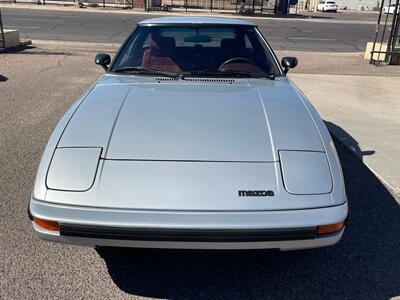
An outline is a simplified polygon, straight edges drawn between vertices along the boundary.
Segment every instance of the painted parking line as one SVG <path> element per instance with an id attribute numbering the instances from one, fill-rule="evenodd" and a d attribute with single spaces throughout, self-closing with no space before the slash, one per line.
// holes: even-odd
<path id="1" fill-rule="evenodd" d="M 270 40 L 272 39 L 279 40 L 286 40 L 286 37 L 276 36 L 269 36 L 268 34 L 264 34 L 264 36 Z"/>
<path id="2" fill-rule="evenodd" d="M 306 40 L 323 41 L 334 41 L 337 39 L 327 38 L 320 38 L 304 37 L 288 37 L 288 39 L 297 40 Z"/>
<path id="3" fill-rule="evenodd" d="M 53 22 L 62 23 L 66 22 L 63 20 L 51 19 L 37 19 L 21 18 L 15 18 L 3 17 L 3 20 L 7 21 L 8 20 L 28 21 L 43 22 Z"/>
<path id="4" fill-rule="evenodd" d="M 38 16 L 37 13 L 38 12 L 29 13 L 11 12 L 6 11 L 8 12 L 4 13 L 3 14 L 3 18 L 10 16 L 15 17 L 19 17 L 28 16 L 33 17 Z M 81 16 L 71 15 L 61 14 L 61 16 L 58 12 L 58 14 L 46 13 L 46 16 L 51 17 L 56 17 L 54 18 L 63 17 L 68 18 L 81 19 Z"/>
<path id="5" fill-rule="evenodd" d="M 43 27 L 29 26 L 4 26 L 10 29 L 40 29 Z"/>

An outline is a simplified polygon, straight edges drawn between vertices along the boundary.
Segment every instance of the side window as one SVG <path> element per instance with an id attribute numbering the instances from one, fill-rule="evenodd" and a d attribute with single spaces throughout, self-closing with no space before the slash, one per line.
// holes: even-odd
<path id="1" fill-rule="evenodd" d="M 115 62 L 119 67 L 123 67 L 136 66 L 140 65 L 142 60 L 144 48 L 142 41 L 144 41 L 149 44 L 151 40 L 151 36 L 148 30 L 144 30 L 139 34 L 135 35 L 132 41 L 126 47 L 122 52 L 124 54 Z"/>
<path id="2" fill-rule="evenodd" d="M 151 36 L 149 33 L 143 43 L 142 48 L 148 48 L 150 45 L 150 43 L 152 39 L 151 40 Z"/>
<path id="3" fill-rule="evenodd" d="M 250 49 L 249 50 L 253 49 L 253 47 L 247 35 L 244 36 L 245 45 L 246 49 Z"/>
<path id="4" fill-rule="evenodd" d="M 123 55 L 120 59 L 119 65 L 120 64 L 121 66 L 119 67 L 122 67 L 129 66 L 131 59 L 132 54 L 134 51 L 133 46 L 134 48 L 135 43 L 130 43 L 128 47 L 124 53 L 123 51 Z"/>

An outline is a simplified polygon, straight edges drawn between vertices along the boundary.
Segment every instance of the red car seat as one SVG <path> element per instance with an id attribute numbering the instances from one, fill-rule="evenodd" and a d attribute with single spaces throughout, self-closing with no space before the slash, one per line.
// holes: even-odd
<path id="1" fill-rule="evenodd" d="M 142 62 L 142 67 L 152 68 L 163 71 L 172 72 L 182 72 L 180 68 L 174 61 L 172 57 L 175 53 L 175 39 L 172 37 L 161 37 L 157 42 L 151 41 L 149 48 L 145 50 L 143 55 Z"/>

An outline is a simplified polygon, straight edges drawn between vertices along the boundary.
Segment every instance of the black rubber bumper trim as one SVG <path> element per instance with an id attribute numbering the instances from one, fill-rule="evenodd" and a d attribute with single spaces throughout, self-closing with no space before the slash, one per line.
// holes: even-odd
<path id="1" fill-rule="evenodd" d="M 197 230 L 191 229 L 161 229 L 139 228 L 131 228 L 111 227 L 64 224 L 60 224 L 60 235 L 64 236 L 120 240 L 154 241 L 197 242 L 253 242 L 272 241 L 295 240 L 307 240 L 316 238 L 316 227 L 297 228 L 289 229 L 267 229 L 235 230 L 231 229 L 227 230 L 202 229 Z"/>
<path id="2" fill-rule="evenodd" d="M 30 199 L 28 202 L 27 208 L 28 218 L 32 221 L 33 221 L 33 217 L 30 210 Z"/>

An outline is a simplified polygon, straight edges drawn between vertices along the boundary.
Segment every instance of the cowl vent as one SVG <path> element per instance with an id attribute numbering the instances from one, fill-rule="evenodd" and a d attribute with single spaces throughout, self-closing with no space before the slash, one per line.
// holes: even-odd
<path id="1" fill-rule="evenodd" d="M 162 77 L 158 77 L 154 79 L 159 83 L 164 82 L 173 82 L 178 83 L 176 82 L 183 83 L 194 83 L 192 82 L 201 83 L 208 83 L 227 84 L 231 84 L 235 83 L 235 79 L 230 79 L 210 78 L 174 78 Z"/>

